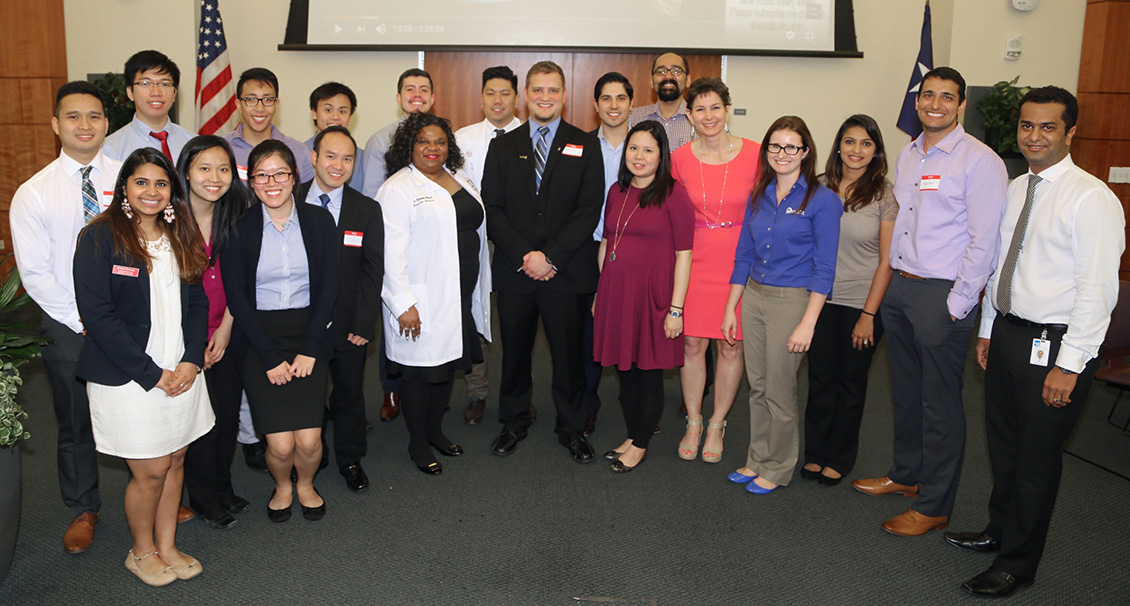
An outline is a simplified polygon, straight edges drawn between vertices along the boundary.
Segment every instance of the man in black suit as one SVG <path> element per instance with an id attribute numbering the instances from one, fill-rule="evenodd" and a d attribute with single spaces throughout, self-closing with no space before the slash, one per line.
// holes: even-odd
<path id="1" fill-rule="evenodd" d="M 594 453 L 583 432 L 587 414 L 583 404 L 584 386 L 582 332 L 587 296 L 595 291 L 598 277 L 595 243 L 592 238 L 603 200 L 603 173 L 600 146 L 596 138 L 560 119 L 566 96 L 563 70 L 553 62 L 545 61 L 534 64 L 526 75 L 525 94 L 531 120 L 514 130 L 496 138 L 490 144 L 482 178 L 482 192 L 487 214 L 488 233 L 495 246 L 493 269 L 503 352 L 499 415 L 504 428 L 491 447 L 495 455 L 511 455 L 531 424 L 531 357 L 539 316 L 543 322 L 552 360 L 552 393 L 557 413 L 555 432 L 577 462 L 592 462 Z"/>
<path id="2" fill-rule="evenodd" d="M 329 210 L 337 224 L 339 244 L 341 248 L 338 295 L 333 314 L 332 338 L 334 347 L 329 366 L 333 387 L 330 397 L 329 416 L 334 425 L 334 449 L 336 461 L 349 489 L 355 492 L 365 491 L 370 483 L 359 461 L 367 452 L 363 380 L 367 343 L 375 338 L 375 326 L 379 319 L 380 299 L 383 276 L 383 221 L 380 205 L 347 185 L 353 173 L 357 145 L 345 126 L 333 125 L 324 129 L 315 137 L 311 157 L 316 178 L 301 185 L 296 194 L 297 198 Z"/>

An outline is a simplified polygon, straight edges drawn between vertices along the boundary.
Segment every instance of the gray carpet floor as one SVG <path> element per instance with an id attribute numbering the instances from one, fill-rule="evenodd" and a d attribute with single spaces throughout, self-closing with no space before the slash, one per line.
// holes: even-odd
<path id="1" fill-rule="evenodd" d="M 0 592 L 0 604 L 401 604 L 534 605 L 955 604 L 979 602 L 961 591 L 959 583 L 988 567 L 992 556 L 967 553 L 944 544 L 940 531 L 909 540 L 882 532 L 880 523 L 910 506 L 906 497 L 867 497 L 842 484 L 831 489 L 796 477 L 789 486 L 767 496 L 753 496 L 725 480 L 726 473 L 744 464 L 749 417 L 744 388 L 730 416 L 724 459 L 719 465 L 681 461 L 674 453 L 683 428 L 677 374 L 667 375 L 665 413 L 646 462 L 632 474 L 612 474 L 605 463 L 576 465 L 553 437 L 547 347 L 540 341 L 535 352 L 535 401 L 542 416 L 513 457 L 492 457 L 488 446 L 498 430 L 494 393 L 483 426 L 465 426 L 460 419 L 466 391 L 459 382 L 444 429 L 468 451 L 461 459 L 444 459 L 445 473 L 433 478 L 418 472 L 407 456 L 407 433 L 402 422 L 374 423 L 364 463 L 373 485 L 365 494 L 350 493 L 332 466 L 315 482 L 328 504 L 325 520 L 312 524 L 297 516 L 283 525 L 268 522 L 265 507 L 273 486 L 267 475 L 250 471 L 238 456 L 232 472 L 236 490 L 254 504 L 233 529 L 217 532 L 198 520 L 179 526 L 178 546 L 201 560 L 206 572 L 196 579 L 156 589 L 145 586 L 122 568 L 130 542 L 121 502 L 127 475 L 123 462 L 106 456 L 101 462 L 102 518 L 93 547 L 86 553 L 68 557 L 60 545 L 69 514 L 59 498 L 55 466 L 55 423 L 45 374 L 39 361 L 26 365 L 19 399 L 31 415 L 26 425 L 35 436 L 22 446 L 23 517 L 14 565 Z M 1117 392 L 1097 384 L 1068 450 L 1083 457 L 1065 456 L 1062 488 L 1038 582 L 1012 598 L 1014 604 L 1130 604 L 1130 480 L 1130 438 L 1105 420 Z M 991 482 L 985 442 L 982 373 L 970 356 L 964 379 L 969 440 L 952 529 L 982 529 Z M 890 465 L 892 422 L 886 349 L 882 348 L 875 362 L 855 477 L 882 476 Z M 626 435 L 617 402 L 618 380 L 607 370 L 600 391 L 604 404 L 593 443 L 598 453 L 618 445 Z M 379 419 L 380 391 L 375 356 L 370 356 L 366 379 L 370 418 Z M 489 353 L 496 384 L 501 351 L 496 345 Z M 802 367 L 801 403 L 807 389 Z M 1116 416 L 1130 414 L 1127 400 Z"/>

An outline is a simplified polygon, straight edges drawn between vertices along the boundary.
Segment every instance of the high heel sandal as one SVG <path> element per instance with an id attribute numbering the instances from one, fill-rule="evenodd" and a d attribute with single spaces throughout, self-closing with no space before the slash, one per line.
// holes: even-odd
<path id="1" fill-rule="evenodd" d="M 159 572 L 152 574 L 145 573 L 139 567 L 138 562 L 151 556 L 159 555 L 157 551 L 152 552 L 139 557 L 134 555 L 132 549 L 128 553 L 125 563 L 125 568 L 135 575 L 143 582 L 151 586 L 163 586 L 173 582 L 178 578 L 172 566 L 167 566 Z"/>
<path id="2" fill-rule="evenodd" d="M 720 448 L 716 453 L 707 451 L 704 444 L 702 455 L 703 461 L 707 463 L 718 463 L 721 459 L 724 448 Z M 714 429 L 718 429 L 722 431 L 722 435 L 719 439 L 721 443 L 724 438 L 727 423 L 725 420 L 719 423 L 712 422 L 708 423 L 707 430 Z"/>
<path id="3" fill-rule="evenodd" d="M 699 451 L 699 444 L 698 440 L 702 440 L 702 431 L 700 430 L 699 438 L 695 442 L 693 447 L 687 446 L 685 442 L 680 441 L 677 453 L 680 459 L 691 461 L 696 459 Z M 703 425 L 702 419 L 688 419 L 686 424 L 688 429 L 695 426 L 700 427 Z"/>

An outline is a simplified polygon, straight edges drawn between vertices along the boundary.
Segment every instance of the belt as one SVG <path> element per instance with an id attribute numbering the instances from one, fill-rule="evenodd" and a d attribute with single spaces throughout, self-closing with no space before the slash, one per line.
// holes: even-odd
<path id="1" fill-rule="evenodd" d="M 905 278 L 917 280 L 925 280 L 930 279 L 920 276 L 916 275 L 900 270 L 896 270 L 898 274 Z"/>
<path id="2" fill-rule="evenodd" d="M 1045 330 L 1068 331 L 1068 325 L 1064 324 L 1042 324 L 1029 321 L 1009 313 L 1002 316 L 1008 323 L 1021 327 Z"/>
<path id="3" fill-rule="evenodd" d="M 712 229 L 719 228 L 726 228 L 741 227 L 743 223 L 742 221 L 714 222 L 700 220 L 695 221 L 695 228 L 708 228 Z"/>

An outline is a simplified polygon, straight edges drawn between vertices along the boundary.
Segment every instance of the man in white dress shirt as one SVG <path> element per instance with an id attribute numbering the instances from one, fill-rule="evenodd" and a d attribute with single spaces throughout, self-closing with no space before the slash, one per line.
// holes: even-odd
<path id="1" fill-rule="evenodd" d="M 495 137 L 511 131 L 522 124 L 516 117 L 517 101 L 517 77 L 508 66 L 494 66 L 483 70 L 482 78 L 481 106 L 485 117 L 483 121 L 464 127 L 455 132 L 455 137 L 464 159 L 463 169 L 473 181 L 476 188 L 481 188 L 482 172 L 489 146 Z M 484 350 L 484 362 L 472 365 L 472 370 L 465 374 L 469 397 L 469 401 L 463 415 L 466 424 L 473 425 L 481 422 L 489 390 L 488 367 L 485 356 L 490 344 L 482 338 L 481 345 Z"/>
<path id="2" fill-rule="evenodd" d="M 146 50 L 136 53 L 127 60 L 124 67 L 127 97 L 135 104 L 136 111 L 132 121 L 107 137 L 102 148 L 103 154 L 118 161 L 123 161 L 137 148 L 150 147 L 160 150 L 175 163 L 182 148 L 196 134 L 169 120 L 169 114 L 176 100 L 180 77 L 180 71 L 174 62 L 161 52 L 154 50 Z"/>
<path id="3" fill-rule="evenodd" d="M 41 334 L 55 341 L 41 349 L 44 363 L 52 389 L 54 406 L 59 428 L 57 460 L 61 493 L 72 519 L 64 537 L 64 549 L 71 554 L 84 552 L 92 542 L 100 505 L 97 458 L 85 385 L 76 379 L 75 370 L 83 344 L 83 327 L 75 300 L 72 265 L 79 231 L 111 202 L 121 163 L 99 152 L 109 127 L 99 89 L 89 82 L 77 81 L 64 84 L 57 93 L 52 126 L 61 143 L 62 154 L 17 189 L 10 207 L 10 223 L 16 260 L 25 289 L 43 311 Z"/>
<path id="4" fill-rule="evenodd" d="M 1031 170 L 1011 182 L 999 235 L 1000 250 L 996 270 L 986 286 L 977 350 L 978 361 L 985 370 L 987 434 L 994 484 L 988 507 L 990 520 L 983 531 L 945 533 L 948 543 L 976 552 L 999 552 L 990 568 L 961 585 L 970 594 L 1003 598 L 1033 581 L 1044 548 L 1062 470 L 1062 447 L 1077 420 L 1100 361 L 1098 356 L 1119 294 L 1119 261 L 1125 248 L 1124 217 L 1120 201 L 1103 182 L 1074 165 L 1069 154 L 1078 114 L 1076 98 L 1063 88 L 1051 86 L 1031 90 L 1021 99 L 1017 139 Z"/>

